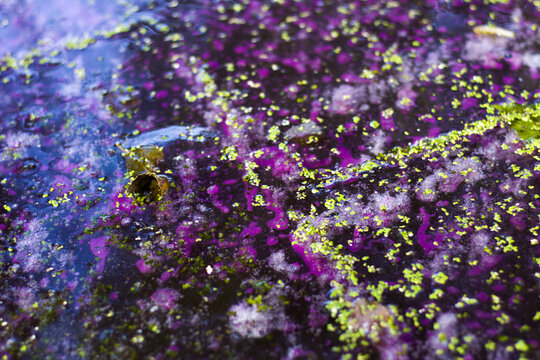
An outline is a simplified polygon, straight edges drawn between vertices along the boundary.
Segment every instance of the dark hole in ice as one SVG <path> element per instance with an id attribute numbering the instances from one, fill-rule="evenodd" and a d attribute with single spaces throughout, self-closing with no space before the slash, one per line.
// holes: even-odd
<path id="1" fill-rule="evenodd" d="M 17 173 L 23 173 L 26 175 L 31 175 L 37 172 L 39 168 L 39 162 L 36 160 L 32 158 L 26 158 L 21 160 L 16 169 Z"/>
<path id="2" fill-rule="evenodd" d="M 129 186 L 129 191 L 136 194 L 145 194 L 150 193 L 159 192 L 159 186 L 155 175 L 149 174 L 144 174 L 136 177 L 132 184 Z"/>
<path id="3" fill-rule="evenodd" d="M 41 117 L 33 115 L 34 114 L 29 114 L 25 116 L 23 120 L 23 125 L 25 129 L 33 128 L 41 119 Z"/>

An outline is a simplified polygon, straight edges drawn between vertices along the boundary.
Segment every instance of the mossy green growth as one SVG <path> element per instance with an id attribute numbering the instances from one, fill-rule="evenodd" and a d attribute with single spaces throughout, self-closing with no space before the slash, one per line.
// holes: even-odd
<path id="1" fill-rule="evenodd" d="M 536 139 L 540 139 L 540 103 L 528 105 L 524 104 L 518 104 L 514 102 L 509 103 L 494 105 L 494 107 L 523 140 Z"/>
<path id="2" fill-rule="evenodd" d="M 67 41 L 66 46 L 67 50 L 82 50 L 86 49 L 89 45 L 96 43 L 96 39 L 88 37 L 85 37 L 85 38 Z"/>

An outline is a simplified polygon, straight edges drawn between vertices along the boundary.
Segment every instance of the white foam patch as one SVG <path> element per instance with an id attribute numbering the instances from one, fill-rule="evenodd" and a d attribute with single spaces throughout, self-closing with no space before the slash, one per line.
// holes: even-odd
<path id="1" fill-rule="evenodd" d="M 485 177 L 485 176 L 482 170 L 482 164 L 477 160 L 470 158 L 457 158 L 452 164 L 449 170 L 456 173 L 462 174 L 462 172 L 466 172 L 466 175 L 463 175 L 469 182 L 474 183 L 479 180 Z"/>
<path id="2" fill-rule="evenodd" d="M 28 224 L 28 229 L 16 244 L 17 253 L 16 258 L 21 264 L 24 270 L 28 272 L 38 272 L 42 270 L 41 253 L 42 247 L 41 242 L 47 237 L 48 233 L 43 228 L 37 220 L 30 220 Z"/>
<path id="3" fill-rule="evenodd" d="M 5 145 L 3 150 L 0 155 L 0 160 L 12 160 L 12 156 L 16 153 L 23 157 L 28 156 L 27 148 L 34 147 L 39 147 L 41 142 L 39 136 L 34 134 L 30 134 L 25 132 L 10 132 L 5 135 L 4 142 Z"/>
<path id="4" fill-rule="evenodd" d="M 447 349 L 448 343 L 451 337 L 455 337 L 457 335 L 457 331 L 456 327 L 457 323 L 457 318 L 455 314 L 451 313 L 444 313 L 439 315 L 437 319 L 437 323 L 440 327 L 429 337 L 428 342 L 429 346 L 434 352 L 439 349 Z"/>
<path id="5" fill-rule="evenodd" d="M 288 274 L 291 275 L 297 270 L 297 267 L 291 264 L 287 263 L 284 252 L 282 251 L 277 251 L 279 252 L 272 253 L 268 259 L 268 263 L 275 271 Z"/>
<path id="6" fill-rule="evenodd" d="M 521 198 L 527 194 L 527 190 L 528 179 L 519 178 L 517 179 L 513 179 L 505 175 L 505 180 L 500 183 L 499 188 L 503 193 L 510 193 L 514 195 L 519 198 Z"/>
<path id="7" fill-rule="evenodd" d="M 19 307 L 20 308 L 26 311 L 31 311 L 33 305 L 36 300 L 35 294 L 33 289 L 29 287 L 22 287 L 18 289 L 17 290 L 17 298 L 16 302 Z"/>
<path id="8" fill-rule="evenodd" d="M 501 145 L 499 141 L 490 141 L 489 143 L 481 147 L 478 151 L 479 154 L 491 161 L 495 161 L 503 159 L 506 156 L 504 152 L 500 151 L 501 149 L 500 147 Z"/>
<path id="9" fill-rule="evenodd" d="M 417 198 L 422 201 L 429 202 L 434 202 L 437 198 L 437 189 L 440 178 L 437 174 L 432 174 L 427 177 L 421 182 L 417 192 Z"/>
<path id="10" fill-rule="evenodd" d="M 88 141 L 73 141 L 63 152 L 63 158 L 69 159 L 73 162 L 77 162 L 83 164 L 85 164 L 89 167 L 97 167 L 99 168 L 103 160 L 96 148 L 94 144 Z"/>
<path id="11" fill-rule="evenodd" d="M 383 194 L 378 193 L 374 193 L 371 197 L 371 202 L 374 208 L 379 209 L 379 210 L 384 208 L 386 212 L 400 212 L 406 209 L 410 204 L 410 200 L 407 194 L 401 193 L 395 196 L 392 196 L 387 192 Z"/>
<path id="12" fill-rule="evenodd" d="M 498 60 L 504 56 L 504 52 L 508 44 L 509 39 L 501 37 L 481 37 L 473 36 L 468 39 L 463 49 L 463 59 L 470 61 L 479 61 L 489 65 L 494 65 L 494 61 Z"/>
<path id="13" fill-rule="evenodd" d="M 469 255 L 472 261 L 478 256 L 480 256 L 481 265 L 485 265 L 486 261 L 491 261 L 487 258 L 490 257 L 484 250 L 485 247 L 489 245 L 491 238 L 487 232 L 482 231 L 473 234 L 470 239 L 470 251 Z"/>
<path id="14" fill-rule="evenodd" d="M 378 216 L 379 219 L 383 220 L 383 223 L 376 222 L 369 225 L 374 226 L 388 226 L 389 222 L 392 223 L 398 220 L 398 215 L 406 212 L 410 207 L 410 199 L 408 193 L 400 193 L 392 197 L 389 192 L 381 194 L 376 192 L 370 197 L 369 205 L 374 215 Z M 356 225 L 361 225 L 363 221 L 359 221 Z"/>
<path id="15" fill-rule="evenodd" d="M 360 102 L 360 98 L 362 94 L 360 94 L 358 89 L 349 85 L 342 85 L 333 90 L 330 107 L 330 112 L 340 114 L 344 114 L 352 112 L 357 108 Z"/>
<path id="16" fill-rule="evenodd" d="M 272 329 L 272 318 L 268 312 L 263 312 L 258 309 L 256 305 L 249 305 L 244 302 L 231 306 L 230 311 L 232 314 L 229 319 L 229 323 L 232 330 L 244 337 L 251 338 L 259 338 L 268 334 Z"/>
<path id="17" fill-rule="evenodd" d="M 232 330 L 243 337 L 250 338 L 261 338 L 268 334 L 274 330 L 282 330 L 286 328 L 288 323 L 280 296 L 283 295 L 282 290 L 277 288 L 272 288 L 269 293 L 263 296 L 262 304 L 269 306 L 264 309 L 259 308 L 256 304 L 249 305 L 245 300 L 232 306 L 229 310 L 229 325 Z"/>
<path id="18" fill-rule="evenodd" d="M 375 82 L 368 85 L 367 86 L 368 91 L 369 95 L 367 99 L 370 103 L 374 104 L 378 104 L 382 103 L 382 101 L 388 90 L 388 86 L 386 83 L 382 82 Z"/>
<path id="19" fill-rule="evenodd" d="M 458 187 L 463 181 L 467 181 L 469 183 L 474 183 L 485 177 L 485 176 L 482 170 L 482 164 L 477 160 L 470 158 L 458 158 L 448 166 L 444 172 L 447 176 L 441 182 L 439 186 L 439 190 L 446 193 L 451 193 L 456 191 Z"/>
<path id="20" fill-rule="evenodd" d="M 528 66 L 529 68 L 535 72 L 537 72 L 540 68 L 540 53 L 532 53 L 528 52 L 523 55 L 522 59 L 524 64 Z"/>
<path id="21" fill-rule="evenodd" d="M 14 133 L 8 133 L 5 138 L 5 141 L 8 148 L 15 149 L 19 149 L 25 147 L 29 147 L 37 145 L 39 143 L 40 139 L 38 135 L 26 133 L 27 132 L 16 132 Z"/>
<path id="22" fill-rule="evenodd" d="M 372 138 L 372 145 L 370 149 L 370 152 L 375 155 L 382 153 L 385 149 L 386 143 L 387 138 L 383 131 L 379 131 L 381 130 L 375 132 L 373 137 Z"/>

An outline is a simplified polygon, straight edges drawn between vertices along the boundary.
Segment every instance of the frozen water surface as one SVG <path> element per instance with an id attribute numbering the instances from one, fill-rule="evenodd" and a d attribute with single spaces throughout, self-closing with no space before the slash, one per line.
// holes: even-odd
<path id="1" fill-rule="evenodd" d="M 540 104 L 540 6 L 537 1 L 458 0 L 450 1 L 293 1 L 125 1 L 4 0 L 0 4 L 0 359 L 248 359 L 252 358 L 293 359 L 527 359 L 540 357 Z"/>

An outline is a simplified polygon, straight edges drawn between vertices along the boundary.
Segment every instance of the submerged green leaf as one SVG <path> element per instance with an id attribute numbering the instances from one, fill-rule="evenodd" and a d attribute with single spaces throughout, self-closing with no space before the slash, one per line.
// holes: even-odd
<path id="1" fill-rule="evenodd" d="M 151 171 L 157 171 L 157 166 L 159 162 L 163 159 L 163 149 L 160 147 L 152 145 L 143 146 L 131 148 L 126 156 L 126 164 L 128 171 L 132 171 L 135 173 L 139 173 Z"/>
<path id="2" fill-rule="evenodd" d="M 153 145 L 149 145 L 133 147 L 129 150 L 124 149 L 121 145 L 117 144 L 117 147 L 121 149 L 126 160 L 126 167 L 131 176 L 131 180 L 127 189 L 127 193 L 143 195 L 147 194 L 151 200 L 157 200 L 167 192 L 169 188 L 169 178 L 159 173 L 158 163 L 163 159 L 163 148 Z"/>

